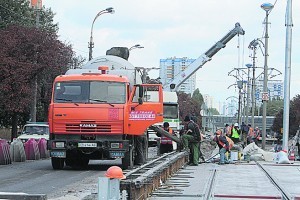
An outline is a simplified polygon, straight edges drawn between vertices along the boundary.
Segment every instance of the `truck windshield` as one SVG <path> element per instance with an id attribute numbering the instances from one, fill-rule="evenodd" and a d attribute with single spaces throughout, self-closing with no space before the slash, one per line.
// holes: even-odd
<path id="1" fill-rule="evenodd" d="M 178 117 L 178 105 L 176 104 L 164 104 L 163 107 L 163 111 L 164 109 L 163 114 L 164 112 L 163 116 L 164 118 L 169 119 L 177 119 Z"/>
<path id="2" fill-rule="evenodd" d="M 25 126 L 23 132 L 23 134 L 29 134 L 27 135 L 36 134 L 43 135 L 45 134 L 49 134 L 49 127 L 47 126 Z"/>
<path id="3" fill-rule="evenodd" d="M 54 90 L 54 103 L 68 103 L 72 102 L 77 103 L 96 103 L 100 104 L 106 103 L 110 104 L 114 103 L 117 104 L 121 104 L 125 103 L 126 99 L 126 90 L 125 83 L 112 82 L 94 81 L 70 81 L 66 82 L 56 82 Z"/>

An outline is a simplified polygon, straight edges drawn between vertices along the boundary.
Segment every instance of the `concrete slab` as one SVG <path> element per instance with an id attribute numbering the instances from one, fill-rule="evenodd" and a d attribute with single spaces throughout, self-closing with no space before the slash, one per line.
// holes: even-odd
<path id="1" fill-rule="evenodd" d="M 211 176 L 213 171 L 216 170 L 216 178 L 213 187 L 213 192 L 212 194 L 214 199 L 224 199 L 228 200 L 233 199 L 282 199 L 281 194 L 264 173 L 262 169 L 253 162 L 248 163 L 246 162 L 238 162 L 234 164 L 219 165 L 214 163 L 209 163 L 201 164 L 198 166 L 187 166 L 171 178 L 157 190 L 152 193 L 150 200 L 163 200 L 172 197 L 173 200 L 194 199 L 203 199 L 209 185 Z M 300 195 L 300 162 L 289 165 L 283 165 L 267 162 L 260 162 L 263 167 L 271 173 L 272 177 L 274 177 L 287 192 L 292 195 L 295 199 L 299 199 Z"/>

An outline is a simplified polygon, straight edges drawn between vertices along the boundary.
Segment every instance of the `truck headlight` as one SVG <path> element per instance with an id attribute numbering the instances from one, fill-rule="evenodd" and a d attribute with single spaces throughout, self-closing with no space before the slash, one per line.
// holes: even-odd
<path id="1" fill-rule="evenodd" d="M 65 146 L 64 142 L 55 142 L 55 147 L 58 148 L 64 148 Z"/>

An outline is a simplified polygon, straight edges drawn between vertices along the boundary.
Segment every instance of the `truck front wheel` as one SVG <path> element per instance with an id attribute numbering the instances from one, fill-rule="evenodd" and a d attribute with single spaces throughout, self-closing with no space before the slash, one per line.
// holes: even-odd
<path id="1" fill-rule="evenodd" d="M 63 169 L 65 160 L 63 159 L 65 158 L 60 158 L 52 157 L 51 160 L 52 165 L 53 169 L 58 170 Z"/>
<path id="2" fill-rule="evenodd" d="M 125 157 L 123 158 L 122 159 L 122 169 L 125 170 L 129 168 L 132 168 L 134 164 L 134 158 L 133 147 L 130 147 L 128 152 L 125 153 Z"/>
<path id="3" fill-rule="evenodd" d="M 142 165 L 143 164 L 147 161 L 148 157 L 148 143 L 147 136 L 137 136 L 136 139 L 136 157 L 134 163 L 134 164 L 138 165 Z"/>

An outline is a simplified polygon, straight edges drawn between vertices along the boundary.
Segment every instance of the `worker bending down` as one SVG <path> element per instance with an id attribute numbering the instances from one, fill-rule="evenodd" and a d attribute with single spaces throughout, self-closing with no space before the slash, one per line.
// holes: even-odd
<path id="1" fill-rule="evenodd" d="M 233 145 L 234 144 L 232 140 L 228 137 L 222 135 L 222 131 L 219 129 L 218 129 L 215 134 L 214 140 L 217 144 L 219 148 L 220 159 L 219 164 L 221 165 L 229 163 L 229 162 L 225 154 L 227 151 L 229 152 Z"/>

